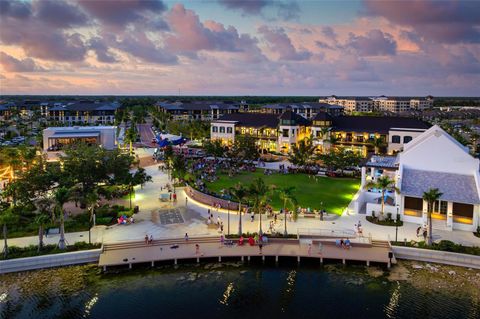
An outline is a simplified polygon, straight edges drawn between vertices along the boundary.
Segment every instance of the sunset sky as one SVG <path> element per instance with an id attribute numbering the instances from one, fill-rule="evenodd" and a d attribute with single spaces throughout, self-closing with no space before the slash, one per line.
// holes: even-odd
<path id="1" fill-rule="evenodd" d="M 53 94 L 192 95 L 391 95 L 480 96 L 480 1 L 287 1 L 256 0 L 176 1 L 125 0 L 121 1 L 78 0 L 63 1 L 45 0 L 23 1 L 0 0 L 0 94 Z"/>

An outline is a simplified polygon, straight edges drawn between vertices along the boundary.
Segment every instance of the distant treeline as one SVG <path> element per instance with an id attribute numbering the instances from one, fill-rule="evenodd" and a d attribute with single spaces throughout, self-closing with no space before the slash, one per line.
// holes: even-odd
<path id="1" fill-rule="evenodd" d="M 439 97 L 434 99 L 434 107 L 451 106 L 480 106 L 480 97 Z"/>
<path id="2" fill-rule="evenodd" d="M 156 96 L 117 96 L 109 95 L 89 96 L 61 95 L 43 96 L 6 95 L 0 96 L 0 100 L 18 102 L 26 100 L 53 101 L 59 101 L 66 102 L 70 101 L 87 100 L 114 101 L 120 101 L 123 106 L 130 107 L 138 105 L 145 106 L 152 105 L 159 100 L 188 102 L 197 101 L 214 101 L 237 102 L 244 101 L 249 104 L 287 103 L 312 102 L 317 102 L 320 96 L 229 96 L 180 96 L 176 95 Z M 480 97 L 434 97 L 434 107 L 449 106 L 480 106 Z"/>

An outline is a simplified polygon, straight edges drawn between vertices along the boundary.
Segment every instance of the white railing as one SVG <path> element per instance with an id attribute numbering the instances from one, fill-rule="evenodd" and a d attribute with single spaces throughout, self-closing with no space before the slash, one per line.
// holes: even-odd
<path id="1" fill-rule="evenodd" d="M 348 238 L 356 237 L 356 233 L 352 230 L 344 230 L 324 229 L 302 228 L 298 228 L 297 231 L 297 236 L 300 237 L 312 236 L 325 237 L 336 237 L 334 238 L 350 237 Z"/>
<path id="2" fill-rule="evenodd" d="M 0 261 L 0 274 L 4 273 L 24 271 L 38 269 L 79 264 L 94 263 L 98 263 L 99 257 L 103 249 L 94 249 L 91 250 L 54 254 L 39 256 L 4 260 Z"/>
<path id="3" fill-rule="evenodd" d="M 472 268 L 480 269 L 480 256 L 471 255 L 456 253 L 433 250 L 409 247 L 395 246 L 391 246 L 396 258 L 401 259 L 413 260 L 427 262 L 446 264 L 465 267 Z"/>

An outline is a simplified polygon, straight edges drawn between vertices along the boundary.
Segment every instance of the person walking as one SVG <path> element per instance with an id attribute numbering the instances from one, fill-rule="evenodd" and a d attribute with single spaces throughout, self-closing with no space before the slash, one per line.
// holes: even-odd
<path id="1" fill-rule="evenodd" d="M 185 196 L 185 205 L 187 208 L 188 204 L 188 196 Z"/>
<path id="2" fill-rule="evenodd" d="M 259 249 L 259 253 L 261 256 L 262 252 L 263 244 L 260 242 L 258 245 Z"/>
<path id="3" fill-rule="evenodd" d="M 254 222 L 254 213 L 252 210 L 251 217 L 251 222 Z"/>
<path id="4" fill-rule="evenodd" d="M 149 244 L 148 243 L 149 238 L 147 234 L 146 233 L 144 240 L 145 240 L 145 244 Z"/>
<path id="5" fill-rule="evenodd" d="M 200 253 L 199 248 L 200 250 L 199 244 L 195 244 L 196 249 L 195 254 L 195 255 L 199 255 Z"/>
<path id="6" fill-rule="evenodd" d="M 186 242 L 188 242 L 189 238 L 188 233 L 187 234 L 186 232 L 184 237 Z"/>

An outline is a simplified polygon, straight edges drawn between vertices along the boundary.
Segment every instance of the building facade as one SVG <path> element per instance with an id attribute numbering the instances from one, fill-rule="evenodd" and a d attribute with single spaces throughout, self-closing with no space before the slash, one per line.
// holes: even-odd
<path id="1" fill-rule="evenodd" d="M 215 102 L 205 102 L 202 101 L 198 102 L 157 102 L 156 105 L 157 109 L 169 115 L 172 120 L 181 121 L 190 121 L 194 120 L 207 121 L 215 120 L 226 114 L 238 113 L 241 110 L 248 110 L 248 105 L 243 101 L 239 103 Z"/>
<path id="2" fill-rule="evenodd" d="M 433 107 L 433 96 L 428 96 L 423 98 L 397 97 L 377 96 L 379 97 L 338 97 L 332 94 L 332 96 L 319 99 L 319 102 L 323 103 L 340 105 L 344 107 L 346 114 L 351 114 L 355 112 L 363 112 L 382 111 L 396 113 L 407 111 L 412 109 L 417 110 L 425 110 Z"/>
<path id="3" fill-rule="evenodd" d="M 117 144 L 116 135 L 116 126 L 76 126 L 72 127 L 50 127 L 43 130 L 43 147 L 44 151 L 60 151 L 64 146 L 75 143 L 80 141 L 92 145 L 99 145 L 106 149 L 110 150 L 115 148 Z"/>
<path id="4" fill-rule="evenodd" d="M 470 155 L 467 148 L 462 145 L 442 129 L 435 125 L 405 145 L 404 150 L 395 157 L 378 157 L 370 159 L 362 170 L 362 185 L 371 180 L 375 181 L 379 176 L 386 175 L 395 181 L 398 192 L 390 192 L 389 196 L 394 198 L 394 202 L 386 204 L 384 210 L 394 216 L 400 213 L 402 220 L 422 225 L 427 224 L 429 204 L 423 199 L 423 193 L 437 187 L 442 196 L 432 206 L 432 225 L 434 229 L 475 231 L 479 225 L 480 207 L 480 161 Z M 363 207 L 366 201 L 366 214 L 378 213 L 379 205 L 375 200 L 379 195 L 373 190 L 366 190 L 359 197 L 360 201 L 355 207 Z"/>
<path id="5" fill-rule="evenodd" d="M 120 108 L 120 104 L 116 102 L 103 102 L 81 101 L 79 102 L 73 102 L 66 104 L 60 103 L 56 103 L 46 106 L 47 120 L 51 122 L 57 122 L 69 125 L 110 125 L 114 123 L 116 111 Z"/>
<path id="6" fill-rule="evenodd" d="M 332 116 L 324 112 L 317 113 L 310 121 L 289 109 L 281 114 L 241 113 L 226 115 L 217 120 L 211 122 L 211 139 L 219 139 L 226 144 L 232 144 L 238 135 L 255 137 L 261 149 L 278 152 L 287 153 L 291 150 L 292 145 L 307 137 L 311 137 L 319 152 L 325 151 L 332 146 L 341 146 L 360 153 L 366 156 L 369 152 L 379 151 L 393 153 L 400 151 L 404 145 L 429 128 L 427 123 L 412 118 L 394 117 L 348 116 Z M 384 142 L 379 145 L 374 143 L 378 138 Z"/>

